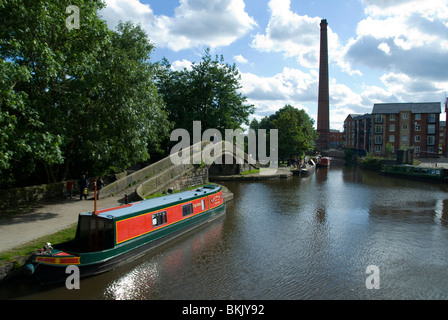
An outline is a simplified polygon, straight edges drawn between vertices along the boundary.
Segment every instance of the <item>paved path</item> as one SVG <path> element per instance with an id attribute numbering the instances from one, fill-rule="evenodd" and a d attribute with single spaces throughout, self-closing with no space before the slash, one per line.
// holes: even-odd
<path id="1" fill-rule="evenodd" d="M 94 211 L 94 201 L 92 195 L 86 200 L 79 200 L 79 196 L 72 199 L 54 201 L 37 205 L 26 213 L 15 215 L 11 218 L 0 219 L 0 252 L 6 251 L 15 247 L 64 229 L 78 222 L 78 214 L 82 212 Z M 112 207 L 122 204 L 118 201 L 123 201 L 125 192 L 129 193 L 134 190 L 126 190 L 112 197 L 101 199 L 97 201 L 97 209 Z"/>
<path id="2" fill-rule="evenodd" d="M 448 168 L 448 158 L 444 157 L 439 157 L 441 158 L 421 158 L 417 159 L 421 162 L 421 166 L 429 167 L 433 167 Z"/>

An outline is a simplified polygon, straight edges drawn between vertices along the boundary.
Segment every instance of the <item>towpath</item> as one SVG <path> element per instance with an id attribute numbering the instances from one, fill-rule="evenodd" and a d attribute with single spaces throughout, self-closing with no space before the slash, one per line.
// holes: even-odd
<path id="1" fill-rule="evenodd" d="M 6 218 L 0 219 L 0 252 L 6 251 L 34 240 L 59 231 L 77 223 L 79 213 L 94 210 L 94 205 L 93 194 L 86 200 L 79 200 L 79 195 L 73 197 L 73 199 L 48 201 L 35 205 L 31 208 L 23 209 L 24 213 L 20 213 Z M 125 193 L 131 193 L 128 190 L 107 198 L 101 199 L 97 201 L 97 205 L 98 209 L 112 207 L 120 205 L 120 201 L 123 201 Z"/>

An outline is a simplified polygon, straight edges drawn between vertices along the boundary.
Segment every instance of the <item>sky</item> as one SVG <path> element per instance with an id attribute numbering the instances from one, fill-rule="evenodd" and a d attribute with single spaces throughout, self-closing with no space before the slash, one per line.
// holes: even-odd
<path id="1" fill-rule="evenodd" d="M 325 18 L 328 23 L 330 114 L 330 128 L 342 131 L 345 118 L 352 113 L 362 114 L 371 112 L 374 103 L 411 102 L 442 102 L 441 120 L 445 120 L 444 106 L 445 98 L 448 94 L 448 0 L 215 0 L 106 0 L 107 7 L 99 13 L 107 22 L 109 28 L 114 29 L 119 21 L 131 21 L 135 24 L 140 24 L 155 47 L 150 59 L 154 63 L 166 57 L 174 69 L 180 70 L 200 61 L 206 49 L 210 48 L 212 56 L 223 55 L 226 63 L 235 64 L 241 76 L 241 92 L 255 108 L 255 112 L 251 117 L 259 120 L 274 113 L 287 104 L 304 110 L 317 122 L 318 83 L 319 77 L 320 21 Z"/>

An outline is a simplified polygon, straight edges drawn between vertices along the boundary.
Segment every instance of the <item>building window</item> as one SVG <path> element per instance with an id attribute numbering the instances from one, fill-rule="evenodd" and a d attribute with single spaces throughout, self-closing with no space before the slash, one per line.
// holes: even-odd
<path id="1" fill-rule="evenodd" d="M 421 131 L 421 124 L 417 124 L 416 122 L 415 127 L 415 131 Z"/>
<path id="2" fill-rule="evenodd" d="M 408 130 L 408 125 L 406 124 L 402 126 L 403 131 L 404 130 Z"/>
<path id="3" fill-rule="evenodd" d="M 375 136 L 375 144 L 382 144 L 382 136 Z"/>
<path id="4" fill-rule="evenodd" d="M 389 131 L 391 132 L 395 132 L 395 124 L 390 124 L 389 127 Z"/>
<path id="5" fill-rule="evenodd" d="M 403 119 L 408 119 L 408 113 L 403 113 L 402 116 Z"/>
<path id="6" fill-rule="evenodd" d="M 430 124 L 429 126 L 428 124 L 428 132 L 426 133 L 431 134 L 435 134 L 435 126 L 434 124 Z"/>
<path id="7" fill-rule="evenodd" d="M 417 155 L 417 153 L 420 153 L 420 146 L 416 146 L 414 147 L 414 151 Z"/>
<path id="8" fill-rule="evenodd" d="M 428 117 L 428 123 L 434 123 L 435 121 L 435 114 L 429 114 Z"/>
<path id="9" fill-rule="evenodd" d="M 395 114 L 390 114 L 389 117 L 390 122 L 391 121 L 395 121 Z"/>
<path id="10" fill-rule="evenodd" d="M 420 142 L 421 140 L 420 136 L 418 135 L 416 135 L 414 139 L 415 142 Z"/>
<path id="11" fill-rule="evenodd" d="M 421 120 L 421 114 L 415 114 L 415 120 Z"/>
<path id="12" fill-rule="evenodd" d="M 382 126 L 380 125 L 375 125 L 375 133 L 380 134 L 382 133 Z"/>
<path id="13" fill-rule="evenodd" d="M 383 123 L 383 115 L 379 114 L 375 115 L 375 123 Z"/>
<path id="14" fill-rule="evenodd" d="M 435 136 L 427 136 L 427 145 L 434 145 L 435 143 Z"/>
<path id="15" fill-rule="evenodd" d="M 182 214 L 184 217 L 193 213 L 193 205 L 194 204 L 190 203 L 186 205 L 183 205 L 182 208 Z"/>
<path id="16" fill-rule="evenodd" d="M 390 135 L 389 138 L 389 142 L 395 142 L 395 136 L 394 135 Z"/>
<path id="17" fill-rule="evenodd" d="M 164 224 L 167 223 L 167 216 L 166 211 L 164 211 L 152 215 L 153 228 Z"/>
<path id="18" fill-rule="evenodd" d="M 428 147 L 427 149 L 427 153 L 434 153 L 434 147 Z"/>
<path id="19" fill-rule="evenodd" d="M 403 142 L 407 142 L 408 140 L 408 136 L 403 136 L 402 139 Z"/>
<path id="20" fill-rule="evenodd" d="M 377 153 L 381 153 L 381 146 L 375 146 L 375 152 Z"/>

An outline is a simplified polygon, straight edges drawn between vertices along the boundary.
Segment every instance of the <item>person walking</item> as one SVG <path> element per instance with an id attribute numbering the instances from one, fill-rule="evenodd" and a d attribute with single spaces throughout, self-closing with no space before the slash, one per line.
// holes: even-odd
<path id="1" fill-rule="evenodd" d="M 68 180 L 70 181 L 67 181 L 66 186 L 66 191 L 65 198 L 70 197 L 70 199 L 72 199 L 73 193 L 73 185 L 72 181 Z"/>
<path id="2" fill-rule="evenodd" d="M 79 181 L 80 199 L 81 201 L 83 196 L 84 196 L 85 200 L 87 200 L 88 186 L 88 182 L 85 176 L 84 174 Z"/>

